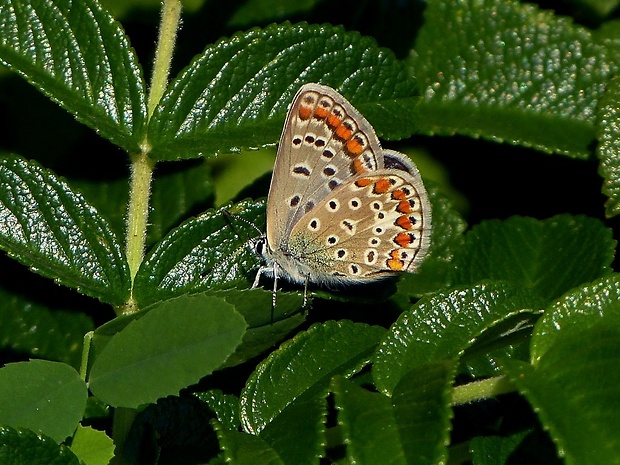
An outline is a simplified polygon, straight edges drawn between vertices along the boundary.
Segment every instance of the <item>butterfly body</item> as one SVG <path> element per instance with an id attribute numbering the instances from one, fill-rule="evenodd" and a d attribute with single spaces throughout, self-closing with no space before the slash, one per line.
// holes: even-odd
<path id="1" fill-rule="evenodd" d="M 267 235 L 255 242 L 255 250 L 263 256 L 266 264 L 258 273 L 255 285 L 263 272 L 305 285 L 309 282 L 333 287 L 342 284 L 372 282 L 401 271 L 416 271 L 430 245 L 431 211 L 426 191 L 416 167 L 406 156 L 395 151 L 383 150 L 371 125 L 345 98 L 331 88 L 316 84 L 306 84 L 298 91 L 289 109 L 278 150 L 267 203 Z"/>

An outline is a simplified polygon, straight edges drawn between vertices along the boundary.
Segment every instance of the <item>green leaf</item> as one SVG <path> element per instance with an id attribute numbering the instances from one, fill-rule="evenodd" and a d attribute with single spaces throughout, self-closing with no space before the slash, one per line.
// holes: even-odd
<path id="1" fill-rule="evenodd" d="M 503 366 L 511 380 L 537 411 L 541 423 L 551 436 L 567 465 L 582 464 L 620 464 L 620 438 L 617 433 L 620 429 L 620 372 L 618 368 L 620 361 L 620 326 L 615 322 L 602 322 L 571 337 L 561 338 L 543 355 L 536 367 L 522 362 L 506 361 Z"/>
<path id="2" fill-rule="evenodd" d="M 288 335 L 296 328 L 305 322 L 306 313 L 302 307 L 303 303 L 303 296 L 301 292 L 291 293 L 277 292 L 276 306 L 272 308 L 272 292 L 261 289 L 243 290 L 233 290 L 209 292 L 209 295 L 221 297 L 234 306 L 237 311 L 243 316 L 248 325 L 248 329 L 244 335 L 242 344 L 238 346 L 234 353 L 226 360 L 224 367 L 236 366 L 264 352 Z"/>
<path id="3" fill-rule="evenodd" d="M 612 231 L 604 226 L 599 220 L 582 216 L 559 215 L 542 221 L 531 218 L 513 217 L 503 221 L 489 219 L 477 225 L 466 235 L 465 244 L 454 256 L 454 283 L 472 284 L 486 279 L 507 280 L 517 285 L 532 289 L 547 301 L 553 300 L 574 287 L 602 276 L 608 272 L 613 259 L 616 244 L 612 237 Z"/>
<path id="4" fill-rule="evenodd" d="M 238 465 L 285 465 L 278 455 L 264 440 L 257 436 L 241 432 L 229 430 L 216 423 L 216 430 L 226 461 Z"/>
<path id="5" fill-rule="evenodd" d="M 531 342 L 531 358 L 533 363 L 537 364 L 547 351 L 556 344 L 559 338 L 569 338 L 600 323 L 602 318 L 609 323 L 620 326 L 620 274 L 612 274 L 587 285 L 573 290 L 548 307 L 543 316 L 536 325 Z"/>
<path id="6" fill-rule="evenodd" d="M 164 302 L 146 313 L 143 317 L 130 323 L 107 343 L 103 350 L 99 351 L 90 373 L 89 386 L 93 394 L 111 405 L 133 408 L 145 403 L 153 402 L 164 396 L 177 394 L 179 390 L 192 384 L 219 367 L 240 343 L 246 327 L 243 317 L 235 311 L 233 306 L 216 297 L 199 295 L 182 297 Z"/>
<path id="7" fill-rule="evenodd" d="M 114 445 L 112 439 L 105 434 L 105 432 L 96 430 L 90 427 L 84 427 L 79 424 L 71 445 L 71 449 L 84 465 L 108 465 L 114 454 Z"/>
<path id="8" fill-rule="evenodd" d="M 229 430 L 237 430 L 240 424 L 238 407 L 239 401 L 236 396 L 223 394 L 222 390 L 208 390 L 210 391 L 196 393 L 193 395 L 202 402 L 208 405 L 209 409 L 214 412 L 220 425 Z"/>
<path id="9" fill-rule="evenodd" d="M 131 152 L 137 152 L 144 136 L 146 122 L 145 85 L 137 58 L 120 25 L 94 0 L 0 0 L 0 61 L 20 74 L 44 93 L 74 115 L 80 121 L 114 143 Z"/>
<path id="10" fill-rule="evenodd" d="M 31 431 L 19 428 L 17 430 L 7 426 L 0 426 L 0 463 L 10 465 L 81 465 L 79 459 L 73 454 L 69 448 L 63 445 L 59 445 L 51 439 Z"/>
<path id="11" fill-rule="evenodd" d="M 340 27 L 285 23 L 234 35 L 209 47 L 174 81 L 152 117 L 149 128 L 150 156 L 158 161 L 209 155 L 238 149 L 241 140 L 244 147 L 257 147 L 278 141 L 288 105 L 300 86 L 307 82 L 321 82 L 338 89 L 368 118 L 379 134 L 389 138 L 402 138 L 410 135 L 416 130 L 412 120 L 401 115 L 415 111 L 418 99 L 414 81 L 408 77 L 405 67 L 388 51 L 377 46 L 373 39 L 354 33 L 347 33 Z"/>
<path id="12" fill-rule="evenodd" d="M 104 219 L 77 193 L 71 190 L 65 182 L 36 163 L 15 156 L 0 159 L 0 183 L 4 186 L 0 191 L 0 247 L 10 255 L 39 273 L 88 295 L 114 305 L 123 304 L 129 296 L 130 280 L 127 263 L 120 246 Z"/>
<path id="13" fill-rule="evenodd" d="M 251 226 L 256 223 L 260 228 L 264 223 L 264 202 L 243 202 L 233 207 L 207 211 L 198 217 L 190 219 L 174 230 L 147 254 L 135 278 L 133 294 L 135 299 L 144 307 L 152 303 L 188 293 L 194 293 L 218 287 L 229 287 L 233 284 L 243 283 L 248 288 L 247 270 L 258 266 L 258 256 L 250 250 L 249 240 L 261 230 Z"/>
<path id="14" fill-rule="evenodd" d="M 147 232 L 147 249 L 159 241 L 174 227 L 191 215 L 204 210 L 206 205 L 211 205 L 214 193 L 211 173 L 213 168 L 203 160 L 191 160 L 190 162 L 158 165 L 152 185 L 150 204 L 149 226 Z M 127 177 L 122 177 L 109 180 L 99 181 L 70 180 L 70 184 L 77 187 L 84 196 L 106 219 L 118 237 L 123 237 L 127 229 L 126 219 L 129 194 Z"/>
<path id="15" fill-rule="evenodd" d="M 198 211 L 204 211 L 204 205 L 210 205 L 214 194 L 214 188 L 212 180 L 212 167 L 203 160 L 194 160 L 190 163 L 176 163 L 164 170 L 157 168 L 157 175 L 153 181 L 151 200 L 152 211 L 149 217 L 148 243 L 153 244 L 159 241 L 190 214 L 194 214 Z"/>
<path id="16" fill-rule="evenodd" d="M 123 463 L 132 464 L 153 463 L 153 456 L 158 456 L 158 463 L 181 464 L 202 464 L 219 451 L 217 444 L 217 438 L 212 426 L 215 421 L 216 414 L 208 405 L 194 396 L 183 393 L 179 396 L 170 396 L 158 399 L 157 403 L 148 405 L 137 414 L 125 442 L 121 454 L 117 449 L 117 455 L 123 456 Z"/>
<path id="17" fill-rule="evenodd" d="M 0 369 L 0 424 L 16 427 L 23 427 L 45 434 L 59 443 L 73 433 L 85 410 L 87 395 L 86 385 L 75 370 L 66 364 L 41 360 L 32 360 L 28 362 L 10 363 Z"/>
<path id="18" fill-rule="evenodd" d="M 9 292 L 0 287 L 0 348 L 51 360 L 67 363 L 77 369 L 81 360 L 84 334 L 94 329 L 93 319 L 83 313 L 50 308 L 20 294 Z"/>
<path id="19" fill-rule="evenodd" d="M 248 380 L 240 398 L 241 421 L 244 430 L 253 434 L 257 434 L 275 449 L 284 463 L 298 464 L 315 463 L 312 459 L 322 455 L 326 403 L 325 398 L 332 376 L 339 374 L 348 378 L 367 364 L 384 329 L 345 321 L 331 322 L 315 325 L 286 343 L 260 364 Z"/>
<path id="20" fill-rule="evenodd" d="M 610 66 L 604 47 L 595 43 L 590 32 L 549 11 L 541 11 L 536 6 L 500 0 L 461 0 L 457 2 L 429 2 L 416 43 L 417 52 L 411 61 L 424 99 L 415 118 L 424 133 L 462 134 L 533 147 L 546 152 L 557 152 L 580 158 L 589 158 L 594 137 L 594 121 L 597 104 L 615 67 Z"/>
<path id="21" fill-rule="evenodd" d="M 380 391 L 391 394 L 406 372 L 430 362 L 455 359 L 487 330 L 526 309 L 538 309 L 541 304 L 541 300 L 526 289 L 514 287 L 506 283 L 484 283 L 471 288 L 462 288 L 441 292 L 432 297 L 421 299 L 416 306 L 401 315 L 384 338 L 377 352 L 372 371 L 376 386 Z"/>
<path id="22" fill-rule="evenodd" d="M 450 405 L 454 368 L 449 362 L 428 364 L 414 369 L 404 377 L 396 388 L 392 398 L 360 388 L 342 378 L 336 378 L 334 382 L 335 403 L 339 411 L 338 419 L 343 431 L 349 461 L 360 465 L 384 463 L 397 464 L 435 464 L 447 460 L 447 450 L 446 445 L 449 439 L 451 411 Z"/>
<path id="23" fill-rule="evenodd" d="M 602 192 L 608 197 L 605 204 L 607 217 L 611 217 L 620 214 L 620 155 L 620 101 L 620 78 L 616 77 L 610 81 L 605 95 L 602 99 L 598 113 L 597 138 L 599 142 L 596 152 L 600 160 L 599 173 L 603 178 Z"/>

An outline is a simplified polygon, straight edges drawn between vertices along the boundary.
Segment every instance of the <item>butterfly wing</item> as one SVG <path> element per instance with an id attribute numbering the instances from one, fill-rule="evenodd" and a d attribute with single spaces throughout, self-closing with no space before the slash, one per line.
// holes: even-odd
<path id="1" fill-rule="evenodd" d="M 291 231 L 289 252 L 310 271 L 310 281 L 329 284 L 344 282 L 356 282 L 371 281 L 397 271 L 416 271 L 430 247 L 431 211 L 427 194 L 415 165 L 406 156 L 389 150 L 386 154 L 386 163 L 394 163 L 391 167 L 360 175 L 323 198 L 315 207 L 304 215 Z"/>
<path id="2" fill-rule="evenodd" d="M 267 241 L 271 249 L 277 251 L 286 250 L 291 231 L 297 222 L 326 197 L 359 174 L 383 168 L 383 152 L 372 127 L 362 115 L 343 97 L 331 88 L 315 84 L 303 85 L 294 98 L 288 113 L 279 145 L 267 203 Z"/>

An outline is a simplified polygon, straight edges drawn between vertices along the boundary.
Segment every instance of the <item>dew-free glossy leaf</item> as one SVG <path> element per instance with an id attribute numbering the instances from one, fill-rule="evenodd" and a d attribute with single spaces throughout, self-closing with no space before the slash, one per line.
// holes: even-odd
<path id="1" fill-rule="evenodd" d="M 134 52 L 119 23 L 94 0 L 0 0 L 0 61 L 20 74 L 48 96 L 107 139 L 129 151 L 136 152 L 143 138 L 146 123 L 145 86 L 141 70 Z"/>
<path id="2" fill-rule="evenodd" d="M 315 324 L 305 332 L 299 334 L 283 345 L 260 364 L 248 380 L 241 397 L 241 409 L 242 423 L 246 431 L 257 434 L 297 397 L 310 390 L 317 393 L 323 393 L 327 387 L 331 376 L 338 374 L 349 376 L 355 373 L 367 363 L 380 337 L 384 332 L 381 328 L 344 321 Z"/>
<path id="3" fill-rule="evenodd" d="M 547 430 L 567 465 L 587 464 L 591 465 L 620 463 L 620 437 L 617 433 L 620 429 L 620 356 L 620 327 L 616 321 L 605 321 L 601 319 L 599 324 L 569 337 L 558 338 L 555 344 L 545 352 L 535 367 L 523 362 L 506 361 L 504 368 L 511 380 L 532 405 L 536 411 L 543 427 Z"/>
<path id="4" fill-rule="evenodd" d="M 84 412 L 87 396 L 87 387 L 74 369 L 66 364 L 41 360 L 32 360 L 27 362 L 10 363 L 0 369 L 0 424 L 16 427 L 23 427 L 45 434 L 59 443 L 73 433 Z"/>
<path id="5" fill-rule="evenodd" d="M 302 308 L 303 302 L 303 292 L 277 292 L 276 297 L 276 306 L 272 307 L 272 291 L 262 289 L 240 290 L 232 289 L 228 290 L 210 292 L 209 295 L 213 295 L 224 299 L 233 306 L 244 318 L 248 325 L 248 329 L 244 335 L 242 344 L 238 346 L 234 353 L 228 358 L 224 366 L 228 367 L 237 365 L 259 355 L 268 349 L 273 347 L 305 321 L 307 312 Z"/>
<path id="6" fill-rule="evenodd" d="M 384 329 L 346 321 L 332 322 L 315 325 L 284 344 L 259 365 L 247 382 L 240 398 L 241 421 L 244 430 L 258 435 L 276 450 L 285 463 L 311 463 L 323 453 L 324 424 L 327 407 L 325 398 L 331 378 L 335 375 L 351 376 L 367 364 Z"/>
<path id="7" fill-rule="evenodd" d="M 257 235 L 264 224 L 264 202 L 243 202 L 235 206 L 215 211 L 210 210 L 195 218 L 190 219 L 174 230 L 147 254 L 137 274 L 134 284 L 134 298 L 144 307 L 154 302 L 189 293 L 193 293 L 217 287 L 230 287 L 231 283 L 248 283 L 247 273 L 249 269 L 258 266 L 258 256 L 250 250 L 249 240 Z M 257 229 L 251 225 L 256 223 Z"/>
<path id="8" fill-rule="evenodd" d="M 14 156 L 0 159 L 0 247 L 10 255 L 39 273 L 88 295 L 117 306 L 125 302 L 129 295 L 130 279 L 127 263 L 119 243 L 105 221 L 84 199 L 79 193 L 75 192 L 62 180 L 35 162 Z"/>
<path id="9" fill-rule="evenodd" d="M 192 384 L 219 367 L 241 342 L 246 326 L 244 319 L 233 307 L 222 299 L 203 295 L 182 297 L 164 302 L 149 311 L 141 318 L 130 323 L 110 340 L 94 361 L 89 378 L 89 386 L 93 394 L 111 405 L 134 408 L 145 403 L 154 402 L 161 397 L 178 394 L 179 390 Z"/>
<path id="10" fill-rule="evenodd" d="M 457 133 L 534 147 L 547 152 L 557 152 L 580 158 L 589 157 L 595 133 L 594 126 L 597 104 L 614 70 L 604 48 L 595 42 L 590 31 L 550 11 L 544 11 L 526 3 L 497 0 L 459 0 L 451 2 L 429 2 L 424 15 L 424 24 L 417 38 L 412 64 L 424 99 L 415 118 L 423 132 L 447 134 Z"/>
<path id="11" fill-rule="evenodd" d="M 239 400 L 237 396 L 223 394 L 222 390 L 210 390 L 205 392 L 199 392 L 194 394 L 200 401 L 208 405 L 208 406 L 215 414 L 220 425 L 229 430 L 237 430 L 239 427 L 239 412 L 238 410 Z"/>
<path id="12" fill-rule="evenodd" d="M 404 313 L 392 326 L 384 338 L 377 352 L 372 371 L 377 388 L 384 393 L 392 393 L 395 387 L 403 376 L 412 369 L 429 362 L 453 359 L 457 357 L 475 341 L 483 332 L 525 309 L 539 309 L 542 301 L 526 289 L 517 288 L 505 283 L 492 283 L 479 284 L 472 288 L 459 288 L 438 293 L 433 297 L 421 299 L 411 310 Z"/>
<path id="13" fill-rule="evenodd" d="M 81 465 L 79 460 L 67 446 L 59 445 L 50 438 L 36 433 L 24 428 L 12 428 L 8 426 L 0 426 L 0 463 L 14 465 Z"/>
<path id="14" fill-rule="evenodd" d="M 383 464 L 429 464 L 440 463 L 446 459 L 447 451 L 446 445 L 450 434 L 450 419 L 452 415 L 450 405 L 454 366 L 449 362 L 439 362 L 416 367 L 404 377 L 395 389 L 391 398 L 379 393 L 369 392 L 341 378 L 336 378 L 334 383 L 335 403 L 339 410 L 338 421 L 342 428 L 348 456 L 350 462 L 362 465 Z"/>
<path id="15" fill-rule="evenodd" d="M 559 215 L 542 221 L 531 218 L 513 217 L 506 220 L 487 220 L 477 225 L 466 235 L 465 244 L 454 256 L 454 282 L 472 284 L 485 279 L 506 280 L 523 287 L 530 288 L 548 301 L 555 299 L 574 287 L 602 276 L 608 272 L 613 259 L 616 245 L 611 232 L 600 220 L 583 216 Z"/>
<path id="16" fill-rule="evenodd" d="M 286 23 L 237 34 L 208 47 L 171 85 L 154 114 L 149 127 L 150 155 L 153 159 L 166 160 L 204 156 L 277 142 L 289 103 L 301 85 L 307 82 L 320 82 L 336 88 L 352 102 L 369 120 L 380 135 L 390 138 L 406 137 L 415 131 L 412 119 L 401 116 L 415 110 L 418 99 L 414 81 L 409 77 L 405 68 L 389 50 L 379 48 L 373 39 L 344 31 L 341 27 Z"/>
<path id="17" fill-rule="evenodd" d="M 273 448 L 268 445 L 264 440 L 257 436 L 237 431 L 231 431 L 224 428 L 219 424 L 216 424 L 216 430 L 224 456 L 227 462 L 233 463 L 237 465 L 285 465 Z"/>
<path id="18" fill-rule="evenodd" d="M 543 316 L 536 325 L 531 339 L 531 358 L 533 363 L 537 364 L 547 351 L 557 342 L 558 338 L 571 337 L 600 323 L 602 317 L 607 322 L 620 326 L 620 275 L 615 273 L 578 288 L 560 298 L 546 309 Z"/>
<path id="19" fill-rule="evenodd" d="M 342 321 L 331 322 L 313 326 L 307 331 L 288 341 L 261 363 L 250 377 L 240 397 L 241 421 L 244 431 L 258 435 L 274 448 L 284 463 L 312 464 L 324 454 L 324 439 L 327 410 L 326 396 L 331 378 L 335 375 L 350 376 L 356 373 L 367 363 L 384 331 L 382 328 Z"/>

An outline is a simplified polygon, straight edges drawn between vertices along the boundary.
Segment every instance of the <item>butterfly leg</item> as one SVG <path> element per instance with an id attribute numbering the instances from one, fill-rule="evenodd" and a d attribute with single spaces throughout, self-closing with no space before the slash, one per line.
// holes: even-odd
<path id="1" fill-rule="evenodd" d="M 252 288 L 257 288 L 259 284 L 260 276 L 266 272 L 270 270 L 270 268 L 263 266 L 261 266 L 258 270 L 253 283 Z"/>
<path id="2" fill-rule="evenodd" d="M 272 299 L 272 309 L 275 308 L 276 304 L 277 287 L 278 275 L 278 264 L 274 262 L 273 267 L 273 278 L 274 284 L 273 282 Z"/>
<path id="3" fill-rule="evenodd" d="M 302 308 L 305 308 L 307 303 L 307 293 L 309 281 L 309 275 L 307 275 L 305 280 L 304 287 L 304 291 Z"/>

